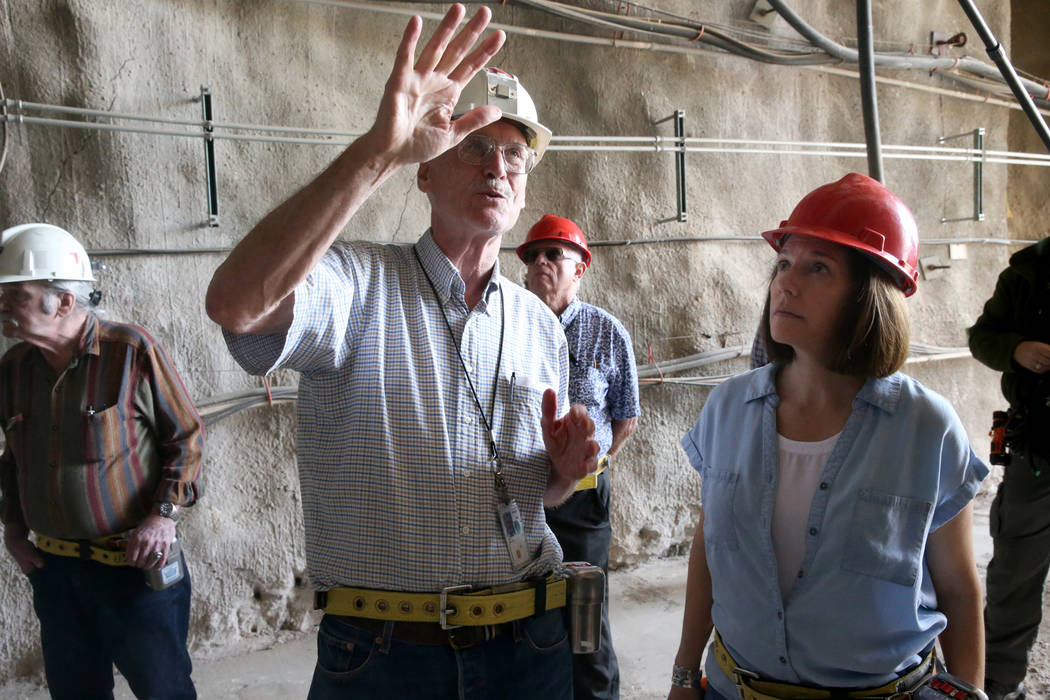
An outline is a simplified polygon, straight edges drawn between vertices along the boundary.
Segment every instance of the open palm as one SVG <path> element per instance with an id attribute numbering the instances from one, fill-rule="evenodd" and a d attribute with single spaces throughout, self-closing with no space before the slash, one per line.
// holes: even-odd
<path id="1" fill-rule="evenodd" d="M 492 13 L 483 6 L 458 34 L 453 34 L 466 13 L 462 5 L 456 3 L 449 10 L 413 65 L 413 60 L 422 22 L 419 17 L 413 17 L 406 28 L 396 56 L 394 67 L 387 82 L 372 134 L 383 150 L 394 155 L 395 160 L 402 164 L 420 163 L 436 157 L 456 144 L 468 134 L 498 119 L 500 110 L 490 106 L 478 107 L 452 121 L 453 109 L 463 88 L 500 48 L 506 38 L 502 32 L 495 32 L 473 48 L 489 21 Z"/>

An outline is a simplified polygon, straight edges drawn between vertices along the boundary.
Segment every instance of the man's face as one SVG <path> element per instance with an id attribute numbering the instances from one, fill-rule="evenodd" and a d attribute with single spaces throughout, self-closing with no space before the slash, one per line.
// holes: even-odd
<path id="1" fill-rule="evenodd" d="M 490 236 L 498 236 L 513 228 L 524 205 L 527 175 L 508 172 L 500 149 L 496 149 L 478 164 L 469 164 L 462 161 L 454 147 L 429 162 L 419 165 L 418 187 L 429 196 L 432 212 L 432 222 L 436 228 Z M 526 144 L 525 137 L 517 127 L 510 123 L 501 121 L 486 126 L 472 133 L 486 135 L 499 144 L 512 142 Z"/>
<path id="2" fill-rule="evenodd" d="M 49 307 L 46 299 L 48 293 L 44 285 L 38 282 L 19 282 L 0 284 L 0 317 L 3 335 L 13 339 L 26 340 L 49 335 L 54 325 L 55 313 L 53 306 Z"/>
<path id="3" fill-rule="evenodd" d="M 526 261 L 526 287 L 541 298 L 569 301 L 575 296 L 575 288 L 585 269 L 580 253 L 572 246 L 552 241 L 538 241 L 525 250 L 523 257 Z"/>

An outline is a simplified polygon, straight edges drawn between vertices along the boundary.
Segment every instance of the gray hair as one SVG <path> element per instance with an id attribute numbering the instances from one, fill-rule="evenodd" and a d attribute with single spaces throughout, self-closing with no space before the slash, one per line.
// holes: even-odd
<path id="1" fill-rule="evenodd" d="M 68 292 L 73 294 L 78 308 L 92 314 L 98 313 L 98 295 L 95 291 L 91 282 L 83 281 L 56 280 L 45 282 L 45 292 L 41 300 L 43 312 L 49 314 L 54 313 L 57 308 L 58 297 L 63 293 Z"/>

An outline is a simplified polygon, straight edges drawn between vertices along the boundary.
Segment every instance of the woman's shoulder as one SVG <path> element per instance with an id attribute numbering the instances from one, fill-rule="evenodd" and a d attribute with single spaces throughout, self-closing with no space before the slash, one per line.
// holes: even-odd
<path id="1" fill-rule="evenodd" d="M 958 416 L 950 401 L 938 392 L 928 387 L 913 377 L 899 371 L 881 381 L 887 385 L 888 408 L 894 413 L 901 412 L 911 418 L 919 418 L 923 417 L 953 423 L 959 422 Z"/>

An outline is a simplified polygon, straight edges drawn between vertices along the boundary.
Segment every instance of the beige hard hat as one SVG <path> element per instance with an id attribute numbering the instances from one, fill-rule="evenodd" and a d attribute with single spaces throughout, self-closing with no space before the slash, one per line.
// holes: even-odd
<path id="1" fill-rule="evenodd" d="M 536 163 L 541 159 L 552 137 L 552 132 L 538 121 L 537 110 L 534 102 L 517 77 L 510 73 L 494 67 L 487 67 L 480 70 L 465 86 L 453 111 L 453 118 L 459 117 L 474 108 L 481 106 L 492 105 L 500 108 L 503 113 L 502 118 L 518 125 L 525 131 L 529 146 L 537 153 Z"/>
<path id="2" fill-rule="evenodd" d="M 29 223 L 9 228 L 0 233 L 0 284 L 6 283 L 41 280 L 95 281 L 89 259 L 83 246 L 68 232 L 56 226 L 40 223 Z"/>

